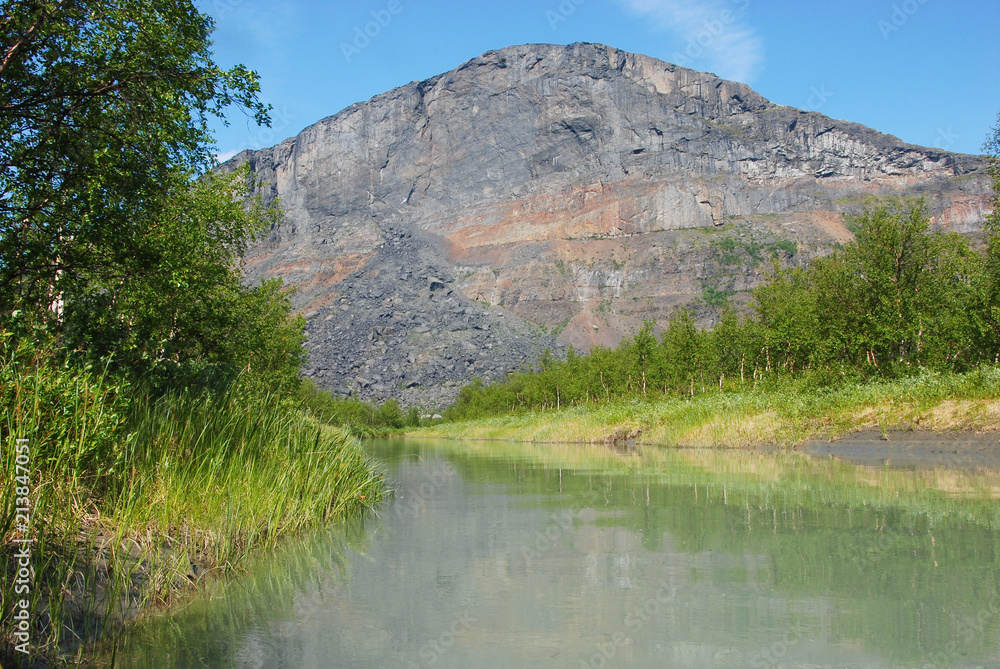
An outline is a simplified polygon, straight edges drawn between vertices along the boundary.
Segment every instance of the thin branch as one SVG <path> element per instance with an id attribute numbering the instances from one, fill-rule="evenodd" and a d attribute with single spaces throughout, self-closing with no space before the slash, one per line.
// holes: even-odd
<path id="1" fill-rule="evenodd" d="M 29 27 L 26 33 L 9 48 L 0 62 L 0 76 L 1 76 L 21 50 L 39 33 L 51 15 L 46 11 L 47 7 L 43 4 L 39 15 L 34 24 Z M 63 0 L 57 0 L 53 13 L 61 7 Z"/>

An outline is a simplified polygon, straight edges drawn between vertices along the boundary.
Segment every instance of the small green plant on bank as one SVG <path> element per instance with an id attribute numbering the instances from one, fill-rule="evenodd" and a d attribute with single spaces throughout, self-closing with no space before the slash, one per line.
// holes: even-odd
<path id="1" fill-rule="evenodd" d="M 714 308 L 720 308 L 726 305 L 731 297 L 737 293 L 734 290 L 720 289 L 710 286 L 705 286 L 702 291 L 702 298 L 707 305 Z"/>
<path id="2" fill-rule="evenodd" d="M 793 256 L 798 250 L 796 243 L 786 239 L 780 239 L 769 242 L 748 241 L 731 237 L 726 237 L 719 239 L 713 239 L 709 245 L 714 257 L 720 264 L 728 266 L 741 266 L 746 265 L 755 266 L 776 256 Z M 745 261 L 749 259 L 749 264 Z"/>

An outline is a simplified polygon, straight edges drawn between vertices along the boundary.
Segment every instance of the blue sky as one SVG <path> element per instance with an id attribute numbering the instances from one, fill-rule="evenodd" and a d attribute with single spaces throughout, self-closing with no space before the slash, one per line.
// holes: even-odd
<path id="1" fill-rule="evenodd" d="M 322 2 L 315 0 L 199 0 L 199 7 L 216 18 L 215 51 L 220 65 L 243 63 L 262 75 L 262 98 L 274 106 L 272 129 L 259 129 L 237 109 L 231 116 L 231 127 L 217 129 L 218 149 L 223 158 L 241 149 L 269 146 L 354 103 L 403 84 L 445 72 L 486 51 L 515 44 L 598 42 L 748 83 L 774 103 L 815 110 L 835 118 L 859 122 L 912 143 L 978 154 L 1000 111 L 1000 4 L 995 0 L 858 0 L 813 2 L 785 0 L 555 0 L 483 2 L 476 0 L 365 0 Z"/>

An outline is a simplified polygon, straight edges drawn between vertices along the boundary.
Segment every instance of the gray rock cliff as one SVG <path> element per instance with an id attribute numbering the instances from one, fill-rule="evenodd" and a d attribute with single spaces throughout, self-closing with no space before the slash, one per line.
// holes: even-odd
<path id="1" fill-rule="evenodd" d="M 773 253 L 787 263 L 801 263 L 851 239 L 842 214 L 858 213 L 869 196 L 923 196 L 937 225 L 974 235 L 989 210 L 991 190 L 983 158 L 910 145 L 865 127 L 769 102 L 745 85 L 598 44 L 517 46 L 489 52 L 443 75 L 392 90 L 321 121 L 272 148 L 237 155 L 228 166 L 249 162 L 264 198 L 280 197 L 285 219 L 247 259 L 248 281 L 279 275 L 299 289 L 294 301 L 308 319 L 309 374 L 321 387 L 366 398 L 396 397 L 406 404 L 433 407 L 448 404 L 462 384 L 476 376 L 492 379 L 531 363 L 546 346 L 614 345 L 648 319 L 664 319 L 679 305 L 690 305 L 709 323 L 721 298 L 740 299 L 763 279 L 763 268 Z"/>

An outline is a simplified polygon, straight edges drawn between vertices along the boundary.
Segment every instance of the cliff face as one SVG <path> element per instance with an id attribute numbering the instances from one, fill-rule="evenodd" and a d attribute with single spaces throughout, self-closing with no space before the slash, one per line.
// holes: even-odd
<path id="1" fill-rule="evenodd" d="M 648 319 L 663 319 L 678 305 L 690 304 L 708 321 L 719 300 L 757 285 L 772 254 L 795 264 L 851 239 L 841 214 L 858 212 L 868 196 L 923 196 L 937 225 L 974 234 L 988 211 L 991 192 L 983 159 L 910 145 L 859 125 L 771 103 L 745 85 L 602 45 L 519 45 L 488 53 L 434 79 L 412 83 L 350 107 L 270 149 L 240 154 L 230 164 L 249 162 L 265 197 L 281 197 L 285 221 L 248 259 L 248 280 L 277 275 L 299 288 L 295 300 L 309 320 L 310 376 L 327 388 L 428 406 L 449 402 L 460 384 L 475 376 L 493 378 L 524 365 L 556 341 L 585 349 L 595 344 L 613 345 Z"/>

